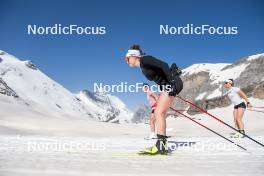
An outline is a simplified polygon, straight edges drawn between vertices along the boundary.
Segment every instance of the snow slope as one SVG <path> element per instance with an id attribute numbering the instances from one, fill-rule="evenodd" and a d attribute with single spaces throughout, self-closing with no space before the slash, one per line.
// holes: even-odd
<path id="1" fill-rule="evenodd" d="M 21 99 L 28 101 L 29 104 L 33 106 L 36 104 L 41 106 L 46 109 L 50 112 L 54 112 L 65 113 L 73 115 L 84 114 L 89 113 L 88 108 L 82 107 L 81 103 L 78 101 L 72 93 L 40 71 L 39 69 L 33 69 L 26 66 L 27 61 L 21 61 L 9 54 L 1 55 L 1 57 L 3 60 L 0 66 L 0 71 L 1 77 L 7 84 L 10 87 L 14 90 Z"/>
<path id="2" fill-rule="evenodd" d="M 24 105 L 29 106 L 36 110 L 39 109 L 41 113 L 45 113 L 48 115 L 66 115 L 71 116 L 74 118 L 81 118 L 108 119 L 108 114 L 102 112 L 104 107 L 99 108 L 101 102 L 95 102 L 91 99 L 85 99 L 84 102 L 74 94 L 73 94 L 61 85 L 55 81 L 50 78 L 42 72 L 30 61 L 22 61 L 11 55 L 5 52 L 0 51 L 0 56 L 1 60 L 0 65 L 0 70 L 1 80 L 13 91 L 17 94 L 19 98 L 15 98 L 14 101 L 24 101 Z M 121 100 L 114 96 L 108 95 L 109 99 L 111 99 L 109 106 L 115 106 L 115 110 L 120 112 L 112 119 L 117 118 L 122 120 L 122 116 L 129 118 L 130 112 L 125 106 Z M 3 84 L 0 86 L 1 90 L 5 87 Z M 97 98 L 101 96 L 103 99 L 103 95 L 97 95 Z M 120 114 L 121 118 L 119 118 Z"/>
<path id="3" fill-rule="evenodd" d="M 211 74 L 212 76 L 216 74 L 220 71 L 225 67 L 231 64 L 225 63 L 219 63 L 215 64 L 207 63 L 202 63 L 200 64 L 194 64 L 182 70 L 183 72 L 183 76 L 188 74 L 189 75 L 196 74 L 203 71 L 208 72 L 210 72 L 210 76 Z"/>
<path id="4" fill-rule="evenodd" d="M 36 176 L 46 175 L 51 176 L 64 175 L 68 176 L 75 175 L 90 175 L 97 176 L 110 175 L 108 176 L 125 175 L 131 176 L 138 175 L 172 175 L 214 175 L 218 176 L 227 175 L 252 175 L 263 176 L 264 151 L 263 148 L 251 141 L 245 138 L 241 139 L 229 139 L 249 150 L 246 152 L 202 127 L 181 116 L 176 118 L 171 116 L 167 119 L 168 128 L 167 135 L 172 136 L 168 141 L 168 145 L 172 150 L 176 142 L 195 142 L 194 146 L 185 146 L 179 147 L 169 156 L 138 156 L 134 154 L 139 151 L 154 144 L 156 140 L 143 140 L 149 131 L 149 126 L 141 124 L 118 124 L 83 121 L 72 121 L 68 124 L 65 120 L 61 121 L 57 120 L 57 128 L 64 125 L 64 131 L 66 135 L 62 136 L 54 135 L 49 132 L 43 135 L 30 135 L 26 134 L 18 135 L 0 135 L 0 174 L 7 176 L 19 175 Z M 263 128 L 264 118 L 260 113 L 252 112 L 246 112 L 245 119 L 246 130 L 247 134 L 259 141 L 264 142 L 264 132 Z M 203 114 L 194 116 L 195 119 L 228 138 L 229 134 L 232 130 L 209 117 Z M 232 107 L 209 111 L 226 122 L 232 125 Z M 249 100 L 257 106 L 264 103 L 258 100 Z"/>
<path id="5" fill-rule="evenodd" d="M 175 151 L 172 156 L 135 156 L 135 153 L 143 147 L 150 146 L 153 141 L 148 141 L 133 137 L 111 137 L 106 138 L 90 137 L 67 137 L 63 138 L 33 137 L 31 136 L 27 137 L 5 136 L 0 139 L 0 174 L 6 176 L 12 176 L 16 175 L 23 176 L 85 176 L 89 175 L 94 176 L 158 176 L 186 176 L 201 175 L 216 176 L 237 175 L 250 176 L 248 175 L 261 176 L 264 174 L 263 168 L 264 154 L 257 146 L 253 145 L 247 140 L 243 144 L 251 149 L 252 153 L 242 151 L 232 146 L 226 149 L 221 146 L 228 146 L 228 143 L 216 137 L 182 138 L 172 138 L 168 141 L 197 141 L 193 148 L 187 147 Z M 46 145 L 57 144 L 71 145 L 72 144 L 81 144 L 90 146 L 92 144 L 104 147 L 96 147 L 92 150 L 89 148 L 80 149 L 72 148 L 74 149 L 67 148 L 63 150 L 45 150 L 45 148 L 41 150 L 31 150 L 30 144 Z"/>

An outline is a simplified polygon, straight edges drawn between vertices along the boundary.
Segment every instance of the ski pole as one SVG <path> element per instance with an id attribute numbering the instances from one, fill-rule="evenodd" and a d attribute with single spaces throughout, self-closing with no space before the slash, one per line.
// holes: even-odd
<path id="1" fill-rule="evenodd" d="M 208 127 L 199 122 L 198 122 L 192 118 L 186 115 L 175 109 L 171 107 L 169 108 L 173 110 L 176 112 L 192 121 L 208 130 L 219 136 L 235 145 L 244 150 L 247 151 L 247 149 L 238 144 L 237 144 L 233 141 L 227 138 L 220 134 Z"/>
<path id="2" fill-rule="evenodd" d="M 254 107 L 254 106 L 251 108 L 264 108 L 264 107 Z"/>
<path id="3" fill-rule="evenodd" d="M 182 111 L 180 112 L 184 111 L 195 112 L 201 112 L 197 110 L 187 110 L 177 109 L 177 111 Z"/>
<path id="4" fill-rule="evenodd" d="M 240 131 L 228 124 L 215 116 L 209 113 L 203 109 L 191 102 L 179 96 L 176 97 L 180 98 L 183 101 L 191 105 L 202 112 L 206 113 L 206 114 L 220 122 L 225 125 L 234 130 L 243 135 L 249 139 L 262 146 L 263 148 L 264 146 L 264 144 L 263 144 L 249 136 L 240 132 Z"/>
<path id="5" fill-rule="evenodd" d="M 264 113 L 264 111 L 257 110 L 247 109 L 247 110 L 251 111 Z"/>

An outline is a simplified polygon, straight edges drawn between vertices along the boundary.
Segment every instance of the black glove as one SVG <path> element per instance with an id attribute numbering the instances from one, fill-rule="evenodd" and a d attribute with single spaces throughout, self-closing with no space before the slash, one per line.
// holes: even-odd
<path id="1" fill-rule="evenodd" d="M 247 102 L 246 106 L 247 104 L 247 108 L 252 107 L 251 103 L 249 102 Z"/>
<path id="2" fill-rule="evenodd" d="M 181 75 L 182 73 L 182 72 L 175 63 L 173 63 L 170 68 L 172 77 Z"/>

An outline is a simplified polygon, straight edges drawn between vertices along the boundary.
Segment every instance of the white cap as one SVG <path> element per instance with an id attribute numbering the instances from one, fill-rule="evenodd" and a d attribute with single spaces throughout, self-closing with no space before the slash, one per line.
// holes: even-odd
<path id="1" fill-rule="evenodd" d="M 141 54 L 139 50 L 129 49 L 127 52 L 126 57 L 134 56 L 135 57 L 141 57 Z"/>
<path id="2" fill-rule="evenodd" d="M 234 82 L 230 79 L 228 79 L 224 81 L 224 83 L 228 83 L 232 84 Z"/>

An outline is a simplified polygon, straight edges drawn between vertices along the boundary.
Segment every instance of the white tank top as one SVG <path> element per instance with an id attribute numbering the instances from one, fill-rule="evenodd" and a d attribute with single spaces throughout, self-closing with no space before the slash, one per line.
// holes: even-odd
<path id="1" fill-rule="evenodd" d="M 241 90 L 239 88 L 235 87 L 231 87 L 226 93 L 234 105 L 237 105 L 243 102 L 244 102 L 240 95 L 237 93 Z"/>

